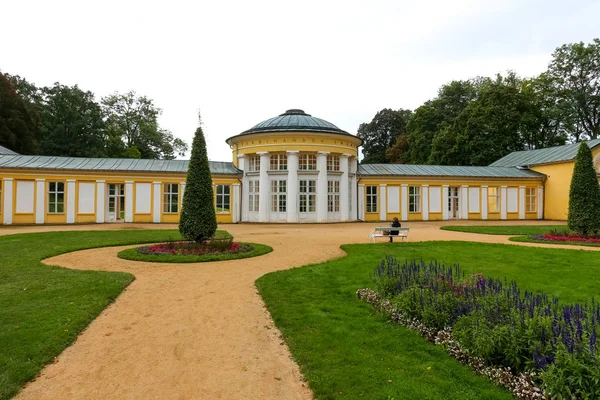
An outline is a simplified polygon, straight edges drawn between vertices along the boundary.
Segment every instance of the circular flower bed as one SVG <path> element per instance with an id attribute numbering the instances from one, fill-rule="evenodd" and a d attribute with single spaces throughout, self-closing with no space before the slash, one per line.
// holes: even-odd
<path id="1" fill-rule="evenodd" d="M 148 255 L 194 255 L 199 256 L 213 254 L 228 254 L 243 253 L 252 251 L 254 247 L 246 243 L 239 243 L 230 241 L 227 243 L 215 245 L 214 241 L 207 244 L 200 244 L 193 242 L 183 242 L 170 242 L 141 247 L 137 248 L 138 253 Z"/>

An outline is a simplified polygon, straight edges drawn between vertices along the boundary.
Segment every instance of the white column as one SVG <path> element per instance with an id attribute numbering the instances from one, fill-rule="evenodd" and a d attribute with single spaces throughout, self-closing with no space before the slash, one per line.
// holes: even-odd
<path id="1" fill-rule="evenodd" d="M 468 185 L 463 185 L 461 186 L 460 197 L 459 201 L 461 212 L 460 219 L 467 219 L 469 218 L 468 209 L 469 211 L 468 202 Z"/>
<path id="2" fill-rule="evenodd" d="M 182 204 L 186 186 L 186 182 L 180 182 L 181 192 L 181 204 Z"/>
<path id="3" fill-rule="evenodd" d="M 358 215 L 358 219 L 364 221 L 365 219 L 365 189 L 364 184 L 358 184 L 357 205 Z"/>
<path id="4" fill-rule="evenodd" d="M 238 183 L 234 183 L 233 186 L 233 207 L 232 222 L 234 223 L 238 223 L 240 219 L 240 207 L 241 203 L 240 192 L 240 186 L 242 186 Z"/>
<path id="5" fill-rule="evenodd" d="M 67 180 L 67 188 L 66 211 L 66 224 L 73 224 L 75 221 L 75 207 L 76 201 L 75 184 L 75 180 Z"/>
<path id="6" fill-rule="evenodd" d="M 133 181 L 125 181 L 125 222 L 133 222 Z"/>
<path id="7" fill-rule="evenodd" d="M 45 179 L 36 179 L 36 211 L 35 218 L 36 224 L 43 224 L 45 221 Z"/>
<path id="8" fill-rule="evenodd" d="M 96 210 L 96 223 L 105 223 L 105 180 L 96 180 L 97 188 L 97 192 L 96 190 L 97 196 L 96 201 L 97 205 Z"/>
<path id="9" fill-rule="evenodd" d="M 386 221 L 387 217 L 387 191 L 386 189 L 387 185 L 385 184 L 380 184 L 379 187 L 379 207 L 380 213 L 379 211 L 381 221 Z"/>
<path id="10" fill-rule="evenodd" d="M 539 185 L 538 190 L 538 207 L 537 218 L 539 219 L 543 219 L 544 217 L 544 187 Z"/>
<path id="11" fill-rule="evenodd" d="M 351 175 L 352 173 L 350 188 L 350 220 L 353 221 L 358 219 L 358 202 L 359 196 L 357 192 L 358 187 L 357 180 L 357 161 L 355 157 L 354 159 L 350 160 L 349 167 Z"/>
<path id="12" fill-rule="evenodd" d="M 519 219 L 525 219 L 525 186 L 520 186 L 519 189 Z"/>
<path id="13" fill-rule="evenodd" d="M 350 203 L 349 180 L 349 154 L 344 154 L 340 156 L 340 170 L 342 174 L 340 178 L 340 221 L 348 221 L 350 212 Z"/>
<path id="14" fill-rule="evenodd" d="M 3 222 L 6 226 L 12 224 L 13 208 L 13 178 L 3 178 L 3 191 L 4 201 L 3 203 L 4 207 L 2 211 L 3 215 Z"/>
<path id="15" fill-rule="evenodd" d="M 153 182 L 153 222 L 156 223 L 160 223 L 161 221 L 161 182 Z"/>
<path id="16" fill-rule="evenodd" d="M 241 221 L 248 221 L 248 215 L 249 207 L 248 203 L 249 199 L 248 180 L 246 172 L 247 165 L 246 164 L 247 159 L 245 154 L 238 154 L 238 169 L 243 171 L 242 179 L 241 192 L 241 199 L 242 197 L 241 206 Z"/>
<path id="17" fill-rule="evenodd" d="M 287 191 L 287 222 L 292 223 L 298 223 L 298 175 L 299 157 L 298 155 L 299 151 L 287 151 L 287 166 L 288 170 Z"/>
<path id="18" fill-rule="evenodd" d="M 481 216 L 483 220 L 487 220 L 488 218 L 488 186 L 482 186 L 481 189 Z"/>
<path id="19" fill-rule="evenodd" d="M 317 222 L 323 222 L 327 220 L 327 196 L 328 192 L 327 175 L 327 157 L 330 152 L 319 151 L 317 155 L 317 168 L 318 174 L 317 181 L 316 206 L 317 218 Z"/>
<path id="20" fill-rule="evenodd" d="M 449 185 L 442 185 L 442 218 L 443 220 L 447 220 L 449 219 L 448 212 L 449 190 Z"/>
<path id="21" fill-rule="evenodd" d="M 423 221 L 428 221 L 429 217 L 429 197 L 428 199 L 429 186 L 428 184 L 424 184 L 421 189 L 422 193 L 422 217 Z"/>
<path id="22" fill-rule="evenodd" d="M 270 157 L 268 152 L 260 152 L 256 153 L 260 156 L 260 162 L 259 205 L 259 222 L 269 222 L 269 192 L 270 188 L 269 185 L 268 172 L 270 165 Z"/>
<path id="23" fill-rule="evenodd" d="M 500 208 L 501 214 L 501 219 L 506 221 L 507 217 L 507 186 L 501 186 L 501 190 L 500 194 L 501 200 Z"/>
<path id="24" fill-rule="evenodd" d="M 408 219 L 408 185 L 406 184 L 402 184 L 401 187 L 401 220 L 403 221 L 407 221 Z"/>

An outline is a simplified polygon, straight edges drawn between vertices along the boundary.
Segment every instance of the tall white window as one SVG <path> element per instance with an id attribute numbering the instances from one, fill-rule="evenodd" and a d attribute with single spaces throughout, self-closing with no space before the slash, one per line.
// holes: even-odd
<path id="1" fill-rule="evenodd" d="M 421 210 L 421 187 L 417 186 L 409 186 L 409 212 L 420 212 Z"/>
<path id="2" fill-rule="evenodd" d="M 376 213 L 378 210 L 378 187 L 376 186 L 366 186 L 366 212 L 369 213 Z"/>
<path id="3" fill-rule="evenodd" d="M 287 170 L 287 156 L 286 154 L 278 153 L 279 154 L 274 154 L 270 155 L 270 170 L 273 171 L 283 170 Z"/>
<path id="4" fill-rule="evenodd" d="M 316 211 L 316 180 L 299 180 L 299 212 L 303 213 Z"/>
<path id="5" fill-rule="evenodd" d="M 259 182 L 258 180 L 248 181 L 249 193 L 249 211 L 252 212 L 258 212 L 259 210 Z"/>
<path id="6" fill-rule="evenodd" d="M 340 181 L 328 181 L 328 212 L 340 212 Z"/>
<path id="7" fill-rule="evenodd" d="M 216 185 L 216 213 L 230 213 L 230 185 Z"/>
<path id="8" fill-rule="evenodd" d="M 328 155 L 327 158 L 327 170 L 330 171 L 335 172 L 340 171 L 340 160 L 339 156 L 332 155 Z"/>
<path id="9" fill-rule="evenodd" d="M 0 178 L 0 214 L 2 211 L 2 196 L 3 182 Z"/>
<path id="10" fill-rule="evenodd" d="M 316 155 L 314 154 L 300 154 L 299 161 L 299 170 L 316 170 L 317 161 L 316 159 Z"/>
<path id="11" fill-rule="evenodd" d="M 53 214 L 57 214 L 64 213 L 64 182 L 48 182 L 48 213 Z"/>
<path id="12" fill-rule="evenodd" d="M 260 171 L 260 157 L 256 155 L 252 155 L 254 156 L 249 156 L 247 160 L 248 162 L 248 172 L 256 172 Z"/>
<path id="13" fill-rule="evenodd" d="M 286 212 L 287 200 L 287 182 L 284 180 L 272 180 L 271 183 L 271 208 L 272 212 Z"/>
<path id="14" fill-rule="evenodd" d="M 537 190 L 538 189 L 530 187 L 526 188 L 526 199 L 525 197 L 526 212 L 537 212 Z"/>
<path id="15" fill-rule="evenodd" d="M 163 202 L 163 213 L 178 213 L 179 195 L 178 190 L 179 186 L 177 183 L 168 183 L 164 185 Z"/>
<path id="16" fill-rule="evenodd" d="M 500 211 L 500 205 L 499 188 L 497 187 L 488 187 L 488 212 L 491 213 L 496 213 Z"/>

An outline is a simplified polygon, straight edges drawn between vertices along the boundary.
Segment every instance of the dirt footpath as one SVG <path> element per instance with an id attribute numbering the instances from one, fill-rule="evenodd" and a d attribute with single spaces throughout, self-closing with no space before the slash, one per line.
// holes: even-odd
<path id="1" fill-rule="evenodd" d="M 254 258 L 214 263 L 186 264 L 182 265 L 135 262 L 118 259 L 115 254 L 125 247 L 97 249 L 75 252 L 48 259 L 45 263 L 76 269 L 126 271 L 136 275 L 136 280 L 79 337 L 77 341 L 59 356 L 54 364 L 48 365 L 34 382 L 29 383 L 16 398 L 23 399 L 308 399 L 312 396 L 278 331 L 271 320 L 254 286 L 255 280 L 266 273 L 323 261 L 345 255 L 338 247 L 345 243 L 367 243 L 370 230 L 378 224 L 353 223 L 324 225 L 227 225 L 219 227 L 232 233 L 237 240 L 263 243 L 274 247 L 273 253 Z M 411 223 L 410 240 L 467 240 L 506 243 L 507 237 L 439 231 L 440 223 Z M 1 228 L 0 234 L 45 230 L 114 229 L 120 227 L 108 225 L 92 226 Z M 175 228 L 167 225 L 128 225 L 121 226 L 128 229 Z"/>

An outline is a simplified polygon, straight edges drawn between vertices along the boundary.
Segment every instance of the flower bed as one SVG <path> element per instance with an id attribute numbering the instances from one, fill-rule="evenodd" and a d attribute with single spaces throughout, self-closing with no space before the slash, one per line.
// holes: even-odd
<path id="1" fill-rule="evenodd" d="M 531 235 L 531 239 L 537 240 L 553 242 L 574 242 L 589 243 L 600 244 L 600 237 L 596 236 L 583 236 L 575 233 L 561 232 L 551 232 L 553 233 L 548 233 L 536 235 Z"/>
<path id="2" fill-rule="evenodd" d="M 214 254 L 230 254 L 250 252 L 254 249 L 251 245 L 244 243 L 240 243 L 229 241 L 228 245 L 222 245 L 216 246 L 209 244 L 200 244 L 193 242 L 170 242 L 140 247 L 137 249 L 138 253 L 148 255 L 183 255 L 198 256 Z"/>
<path id="3" fill-rule="evenodd" d="M 600 398 L 600 369 L 596 354 L 598 350 L 597 335 L 600 307 L 594 300 L 581 304 L 563 305 L 554 297 L 520 290 L 515 282 L 510 283 L 478 274 L 467 277 L 456 264 L 450 268 L 436 262 L 411 261 L 400 265 L 394 258 L 386 257 L 374 272 L 375 294 L 380 300 L 374 303 L 382 304 L 396 322 L 417 329 L 429 339 L 444 345 L 452 355 L 511 390 L 517 397 L 525 399 L 554 398 Z"/>

